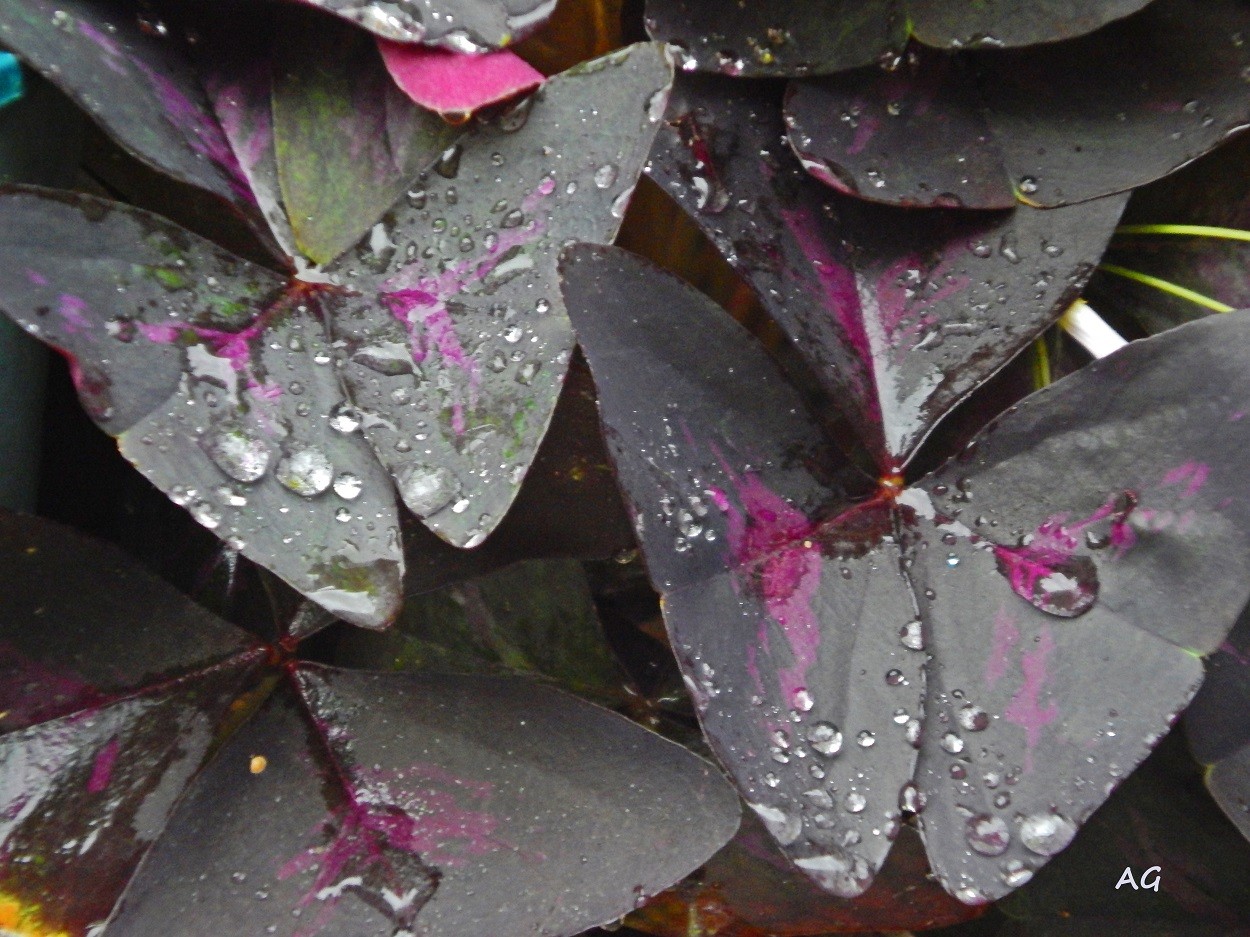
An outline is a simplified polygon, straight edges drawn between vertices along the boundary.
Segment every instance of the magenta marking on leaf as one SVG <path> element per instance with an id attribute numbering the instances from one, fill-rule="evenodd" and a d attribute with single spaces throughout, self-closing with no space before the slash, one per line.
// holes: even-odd
<path id="1" fill-rule="evenodd" d="M 1004 605 L 1000 605 L 994 619 L 992 645 L 990 653 L 986 660 L 984 671 L 984 678 L 988 689 L 992 690 L 999 680 L 1007 671 L 1010 665 L 1010 653 L 1019 642 L 1021 635 L 1014 618 L 1008 611 Z"/>
<path id="2" fill-rule="evenodd" d="M 459 436 L 467 429 L 465 411 L 475 409 L 481 382 L 481 365 L 466 351 L 461 343 L 447 304 L 455 297 L 482 282 L 499 266 L 508 251 L 514 248 L 523 248 L 539 239 L 545 231 L 545 224 L 535 219 L 528 226 L 501 231 L 484 255 L 457 262 L 440 274 L 430 275 L 420 263 L 409 264 L 386 281 L 378 295 L 380 302 L 403 327 L 408 335 L 411 355 L 415 363 L 424 362 L 432 350 L 437 350 L 442 361 L 462 372 L 468 384 L 468 395 L 463 395 L 454 387 L 451 395 L 452 429 Z M 528 213 L 555 190 L 555 180 L 548 175 L 523 199 L 522 210 Z"/>
<path id="3" fill-rule="evenodd" d="M 1205 463 L 1194 461 L 1188 461 L 1168 471 L 1164 476 L 1162 484 L 1166 486 L 1176 486 L 1184 484 L 1184 489 L 1180 497 L 1187 498 L 1195 497 L 1204 485 L 1209 475 L 1209 466 Z"/>
<path id="4" fill-rule="evenodd" d="M 737 567 L 748 575 L 768 614 L 779 625 L 789 647 L 793 664 L 778 669 L 779 688 L 787 700 L 807 685 L 806 673 L 817 659 L 821 638 L 820 624 L 812 608 L 812 602 L 819 588 L 822 559 L 811 538 L 816 526 L 783 498 L 770 490 L 752 473 L 736 476 L 717 452 L 717 456 L 728 477 L 734 482 L 741 511 L 734 508 L 724 492 L 714 488 L 709 489 L 713 502 L 726 512 L 727 538 Z M 768 650 L 769 634 L 766 621 L 761 627 L 759 638 L 761 646 Z"/>
<path id="5" fill-rule="evenodd" d="M 267 107 L 248 108 L 245 104 L 249 99 L 245 86 L 238 82 L 219 84 L 207 79 L 206 87 L 212 97 L 218 117 L 229 141 L 233 142 L 236 155 L 243 167 L 251 169 L 263 161 L 273 145 L 271 113 Z M 269 78 L 265 71 L 265 63 L 253 63 L 249 69 L 250 73 L 245 80 L 268 83 Z"/>
<path id="6" fill-rule="evenodd" d="M 0 710 L 5 713 L 5 721 L 10 725 L 26 725 L 53 714 L 78 710 L 104 703 L 106 697 L 72 671 L 54 670 L 35 660 L 27 657 L 10 643 L 0 641 Z"/>
<path id="7" fill-rule="evenodd" d="M 224 170 L 231 189 L 236 196 L 251 204 L 256 202 L 236 157 L 217 125 L 169 79 L 86 22 L 78 21 L 79 32 L 105 52 L 104 63 L 109 69 L 122 76 L 130 75 L 123 64 L 123 60 L 143 74 L 151 84 L 165 110 L 165 116 L 180 132 L 193 151 L 204 157 Z"/>
<path id="8" fill-rule="evenodd" d="M 1240 665 L 1245 666 L 1250 665 L 1250 656 L 1246 656 L 1241 650 L 1229 640 L 1226 640 L 1220 645 L 1219 650 L 1232 656 Z"/>
<path id="9" fill-rule="evenodd" d="M 966 274 L 950 274 L 948 263 L 941 263 L 921 278 L 926 262 L 924 258 L 911 254 L 890 265 L 878 279 L 876 285 L 877 303 L 881 313 L 881 322 L 887 342 L 901 357 L 911 350 L 911 345 L 922 332 L 938 322 L 937 317 L 926 312 L 935 304 L 941 302 L 966 289 L 971 281 Z M 933 283 L 940 283 L 937 289 L 930 291 L 926 288 Z M 917 279 L 915 283 L 908 282 L 913 278 Z"/>
<path id="10" fill-rule="evenodd" d="M 852 156 L 857 155 L 863 151 L 875 135 L 880 125 L 879 119 L 873 116 L 866 115 L 860 118 L 855 130 L 852 142 L 845 152 Z M 864 107 L 863 102 L 857 102 L 859 110 Z"/>
<path id="11" fill-rule="evenodd" d="M 1023 768 L 1027 772 L 1031 772 L 1033 764 L 1032 755 L 1040 739 L 1042 730 L 1058 718 L 1059 712 L 1057 702 L 1050 698 L 1044 707 L 1040 702 L 1044 686 L 1050 679 L 1047 667 L 1047 659 L 1055 647 L 1049 626 L 1042 625 L 1035 649 L 1021 655 L 1020 662 L 1024 680 L 1003 714 L 1006 720 L 1024 729 L 1026 734 L 1026 749 Z"/>
<path id="12" fill-rule="evenodd" d="M 112 738 L 97 755 L 94 761 L 87 787 L 90 793 L 99 793 L 107 787 L 111 778 L 112 772 L 120 750 L 120 743 L 118 738 Z"/>
<path id="13" fill-rule="evenodd" d="M 91 331 L 93 327 L 92 323 L 84 314 L 88 309 L 87 303 L 80 298 L 69 294 L 62 294 L 58 300 L 58 312 L 64 323 L 67 334 L 76 334 L 81 331 Z"/>
<path id="14" fill-rule="evenodd" d="M 42 274 L 29 268 L 25 270 L 25 274 L 29 282 L 37 286 L 46 286 L 50 283 L 47 278 Z"/>

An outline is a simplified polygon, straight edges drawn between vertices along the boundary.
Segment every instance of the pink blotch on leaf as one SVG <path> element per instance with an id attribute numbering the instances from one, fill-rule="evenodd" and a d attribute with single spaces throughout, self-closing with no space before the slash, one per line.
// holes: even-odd
<path id="1" fill-rule="evenodd" d="M 76 334 L 80 331 L 90 331 L 94 327 L 85 314 L 88 309 L 87 303 L 80 298 L 69 294 L 62 294 L 58 301 L 58 313 L 64 323 L 66 332 L 70 334 Z"/>
<path id="2" fill-rule="evenodd" d="M 1210 471 L 1209 466 L 1205 463 L 1194 461 L 1188 461 L 1168 471 L 1164 476 L 1162 484 L 1166 486 L 1184 486 L 1181 496 L 1185 498 L 1190 498 L 1196 495 L 1206 483 Z"/>
<path id="3" fill-rule="evenodd" d="M 847 155 L 853 156 L 861 153 L 871 141 L 878 131 L 880 124 L 880 119 L 865 114 L 859 121 L 856 127 L 852 142 L 846 151 Z"/>
<path id="4" fill-rule="evenodd" d="M 1042 730 L 1058 718 L 1058 705 L 1052 698 L 1042 705 L 1041 700 L 1045 684 L 1049 682 L 1048 659 L 1055 647 L 1049 626 L 1042 626 L 1036 648 L 1021 655 L 1020 664 L 1024 681 L 1003 713 L 1006 720 L 1024 729 L 1026 734 L 1025 771 L 1031 771 L 1033 766 L 1033 752 L 1040 740 Z"/>
<path id="5" fill-rule="evenodd" d="M 984 678 L 988 689 L 992 690 L 998 681 L 1007 671 L 1010 665 L 1010 653 L 1019 642 L 1020 634 L 1013 617 L 1004 606 L 1000 606 L 994 619 L 992 645 L 989 655 L 986 660 L 984 671 Z"/>
<path id="6" fill-rule="evenodd" d="M 119 739 L 113 737 L 97 755 L 94 761 L 87 787 L 90 793 L 98 793 L 104 790 L 110 782 L 112 771 L 117 759 L 120 749 Z"/>
<path id="7" fill-rule="evenodd" d="M 41 286 L 47 286 L 49 282 L 45 276 L 38 272 L 28 268 L 25 272 L 28 281 L 34 285 Z"/>
<path id="8" fill-rule="evenodd" d="M 445 115 L 468 113 L 538 87 L 545 81 L 543 75 L 514 53 L 502 50 L 478 54 L 467 54 L 417 44 L 401 43 L 379 38 L 378 46 L 387 69 L 399 88 L 418 105 Z"/>

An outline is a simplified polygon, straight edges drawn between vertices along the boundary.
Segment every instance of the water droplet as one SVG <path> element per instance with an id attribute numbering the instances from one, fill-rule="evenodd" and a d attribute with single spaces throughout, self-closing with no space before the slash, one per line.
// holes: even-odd
<path id="1" fill-rule="evenodd" d="M 336 521 L 345 523 L 350 521 L 352 518 L 352 513 L 347 507 L 339 507 L 335 512 L 335 517 Z"/>
<path id="2" fill-rule="evenodd" d="M 1010 846 L 1010 832 L 1006 822 L 1001 817 L 985 814 L 979 814 L 969 819 L 966 824 L 965 837 L 970 847 L 981 856 L 997 856 L 1003 854 Z"/>
<path id="3" fill-rule="evenodd" d="M 202 500 L 194 503 L 189 509 L 195 520 L 208 529 L 215 529 L 220 525 L 221 516 L 211 503 Z"/>
<path id="4" fill-rule="evenodd" d="M 998 570 L 1008 581 L 1016 593 L 1040 610 L 1059 617 L 1077 617 L 1093 606 L 1097 599 L 1099 584 L 1096 566 L 1088 556 L 1071 554 L 1045 546 L 1026 545 L 1018 547 L 994 546 Z"/>
<path id="5" fill-rule="evenodd" d="M 1020 178 L 1018 185 L 1019 191 L 1026 195 L 1035 194 L 1039 188 L 1038 180 L 1034 177 L 1030 176 L 1025 176 Z"/>
<path id="6" fill-rule="evenodd" d="M 1027 816 L 1022 822 L 1020 828 L 1020 839 L 1023 845 L 1032 852 L 1044 856 L 1053 856 L 1066 847 L 1072 840 L 1076 833 L 1076 825 L 1059 814 L 1047 813 Z"/>
<path id="7" fill-rule="evenodd" d="M 899 798 L 899 808 L 904 811 L 917 814 L 923 812 L 927 799 L 914 782 L 909 781 L 901 787 Z"/>
<path id="8" fill-rule="evenodd" d="M 361 414 L 355 407 L 345 402 L 340 402 L 331 409 L 329 416 L 329 424 L 331 428 L 340 433 L 347 434 L 354 433 L 359 429 L 361 422 Z"/>
<path id="9" fill-rule="evenodd" d="M 1033 871 L 1026 866 L 1021 860 L 1013 859 L 1005 862 L 1001 868 L 1000 876 L 1005 885 L 1013 888 L 1021 886 L 1028 882 L 1033 876 Z"/>
<path id="10" fill-rule="evenodd" d="M 606 189 L 615 183 L 619 175 L 619 171 L 616 165 L 608 163 L 599 167 L 595 172 L 593 176 L 594 184 L 600 189 Z"/>
<path id="11" fill-rule="evenodd" d="M 909 650 L 920 651 L 924 649 L 924 643 L 922 625 L 920 621 L 913 621 L 906 624 L 900 629 L 899 634 L 900 643 Z"/>
<path id="12" fill-rule="evenodd" d="M 884 678 L 887 685 L 894 686 L 904 685 L 907 682 L 901 670 L 894 669 L 887 671 Z"/>
<path id="13" fill-rule="evenodd" d="M 872 747 L 876 742 L 876 737 L 870 730 L 861 730 L 857 736 L 857 744 L 862 748 L 866 749 Z"/>
<path id="14" fill-rule="evenodd" d="M 516 343 L 523 337 L 524 333 L 523 329 L 515 324 L 505 329 L 502 334 L 503 339 L 509 343 Z"/>
<path id="15" fill-rule="evenodd" d="M 444 178 L 453 179 L 457 176 L 463 147 L 457 142 L 446 149 L 440 156 L 434 166 L 434 171 Z"/>
<path id="16" fill-rule="evenodd" d="M 956 722 L 964 729 L 970 731 L 981 731 L 988 727 L 991 718 L 987 713 L 974 705 L 969 703 L 961 707 L 956 713 Z"/>
<path id="17" fill-rule="evenodd" d="M 253 483 L 261 479 L 268 469 L 271 453 L 268 442 L 239 423 L 230 421 L 214 425 L 200 441 L 201 447 L 217 466 L 229 477 L 242 483 Z"/>
<path id="18" fill-rule="evenodd" d="M 363 487 L 363 480 L 354 472 L 346 471 L 339 474 L 333 481 L 333 487 L 336 494 L 347 500 L 353 500 L 360 495 Z"/>
<path id="19" fill-rule="evenodd" d="M 275 470 L 275 477 L 286 488 L 303 497 L 312 497 L 320 494 L 329 488 L 333 478 L 333 467 L 327 456 L 319 450 L 311 447 L 299 447 L 288 450 L 279 461 Z"/>
<path id="20" fill-rule="evenodd" d="M 843 738 L 841 731 L 831 723 L 822 721 L 813 724 L 806 733 L 806 738 L 812 749 L 822 756 L 831 757 L 838 754 L 842 748 Z"/>
<path id="21" fill-rule="evenodd" d="M 964 750 L 965 744 L 962 738 L 957 734 L 953 732 L 947 732 L 941 737 L 940 744 L 943 749 L 949 753 L 954 754 L 960 753 Z"/>
<path id="22" fill-rule="evenodd" d="M 866 798 L 862 793 L 855 791 L 851 791 L 845 797 L 843 803 L 847 812 L 854 814 L 863 812 L 867 804 Z"/>

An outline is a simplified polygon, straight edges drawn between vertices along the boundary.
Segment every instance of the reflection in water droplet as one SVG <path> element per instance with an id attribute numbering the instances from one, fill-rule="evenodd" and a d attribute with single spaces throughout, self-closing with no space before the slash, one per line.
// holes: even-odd
<path id="1" fill-rule="evenodd" d="M 1093 606 L 1097 599 L 1099 584 L 1096 566 L 1089 556 L 1073 554 L 1046 546 L 1027 545 L 1018 547 L 993 547 L 999 573 L 1007 578 L 1013 590 L 1035 607 L 1049 614 L 1061 617 L 1077 617 Z"/>
<path id="2" fill-rule="evenodd" d="M 909 781 L 901 787 L 899 798 L 899 808 L 904 811 L 917 814 L 923 812 L 927 799 L 914 782 Z"/>
<path id="3" fill-rule="evenodd" d="M 831 723 L 822 721 L 813 724 L 806 733 L 806 737 L 812 749 L 822 756 L 831 757 L 837 754 L 841 750 L 843 739 L 841 731 Z"/>
<path id="4" fill-rule="evenodd" d="M 814 702 L 813 698 L 806 688 L 798 688 L 793 692 L 792 703 L 794 708 L 800 712 L 808 712 L 813 708 Z"/>
<path id="5" fill-rule="evenodd" d="M 1033 876 L 1033 871 L 1026 866 L 1021 860 L 1013 859 L 1005 862 L 1002 866 L 1000 876 L 1003 882 L 1010 887 L 1014 888 L 1026 884 Z"/>
<path id="6" fill-rule="evenodd" d="M 215 425 L 201 438 L 200 443 L 205 452 L 226 475 L 240 482 L 253 483 L 261 479 L 267 471 L 271 455 L 268 443 L 260 436 L 251 432 L 241 424 L 231 421 Z"/>
<path id="7" fill-rule="evenodd" d="M 359 429 L 361 422 L 360 412 L 353 406 L 345 402 L 341 402 L 332 408 L 329 415 L 329 424 L 331 428 L 340 433 L 347 434 L 354 433 Z"/>
<path id="8" fill-rule="evenodd" d="M 995 856 L 1003 854 L 1010 846 L 1010 832 L 1006 822 L 1001 817 L 981 814 L 969 819 L 966 824 L 965 837 L 970 847 L 980 855 Z"/>
<path id="9" fill-rule="evenodd" d="M 327 456 L 319 450 L 311 447 L 293 447 L 287 451 L 279 461 L 275 470 L 275 476 L 282 485 L 295 493 L 304 497 L 313 497 L 328 489 L 333 479 L 333 467 Z"/>
<path id="10" fill-rule="evenodd" d="M 919 651 L 924 649 L 924 642 L 921 621 L 912 621 L 903 626 L 900 630 L 899 635 L 900 642 L 906 649 Z"/>
<path id="11" fill-rule="evenodd" d="M 863 748 L 870 748 L 875 744 L 876 740 L 874 733 L 868 730 L 861 730 L 857 736 L 857 744 Z"/>
<path id="12" fill-rule="evenodd" d="M 1072 840 L 1076 833 L 1076 825 L 1059 814 L 1047 813 L 1028 816 L 1022 821 L 1020 828 L 1020 839 L 1025 847 L 1036 854 L 1044 856 L 1052 856 L 1064 849 Z"/>
<path id="13" fill-rule="evenodd" d="M 353 500 L 360 495 L 363 487 L 363 480 L 355 473 L 346 471 L 339 474 L 334 480 L 333 485 L 335 493 L 346 500 Z"/>
<path id="14" fill-rule="evenodd" d="M 849 812 L 854 814 L 864 811 L 867 803 L 866 798 L 861 792 L 853 791 L 847 794 L 844 799 L 844 808 Z"/>
<path id="15" fill-rule="evenodd" d="M 601 189 L 605 189 L 611 186 L 617 180 L 619 173 L 619 169 L 613 164 L 609 163 L 601 166 L 594 173 L 593 178 L 595 185 Z"/>
<path id="16" fill-rule="evenodd" d="M 457 142 L 445 150 L 434 165 L 434 169 L 439 175 L 452 180 L 457 176 L 463 147 Z"/>
<path id="17" fill-rule="evenodd" d="M 963 739 L 957 734 L 953 732 L 947 732 L 942 737 L 940 743 L 942 748 L 949 753 L 954 754 L 961 753 L 965 747 Z"/>
<path id="18" fill-rule="evenodd" d="M 969 703 L 961 707 L 956 713 L 956 722 L 964 729 L 968 731 L 981 731 L 988 727 L 990 718 L 987 713 L 974 705 Z"/>

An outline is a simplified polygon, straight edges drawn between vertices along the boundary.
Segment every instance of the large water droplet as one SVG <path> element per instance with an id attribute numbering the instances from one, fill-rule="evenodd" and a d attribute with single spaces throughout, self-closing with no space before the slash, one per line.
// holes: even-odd
<path id="1" fill-rule="evenodd" d="M 345 434 L 355 433 L 359 428 L 361 423 L 361 413 L 353 406 L 345 402 L 341 402 L 332 408 L 329 415 L 329 424 L 331 428 L 338 432 Z"/>
<path id="2" fill-rule="evenodd" d="M 969 819 L 966 824 L 965 837 L 970 847 L 981 856 L 997 856 L 1003 854 L 1010 846 L 1010 832 L 1007 824 L 1001 817 L 981 814 Z"/>
<path id="3" fill-rule="evenodd" d="M 1061 617 L 1076 617 L 1087 611 L 1097 600 L 1099 585 L 1096 566 L 1088 556 L 1067 553 L 1051 548 L 1027 545 L 1019 547 L 994 546 L 998 572 L 1006 578 L 1015 592 L 1035 607 L 1049 614 Z"/>
<path id="4" fill-rule="evenodd" d="M 830 722 L 815 722 L 806 733 L 806 737 L 812 749 L 822 756 L 831 757 L 837 754 L 841 750 L 843 739 L 841 731 Z"/>
<path id="5" fill-rule="evenodd" d="M 843 801 L 846 811 L 854 814 L 863 812 L 866 807 L 867 803 L 866 797 L 861 793 L 857 791 L 851 791 L 846 796 Z"/>
<path id="6" fill-rule="evenodd" d="M 954 754 L 961 753 L 965 747 L 963 739 L 957 734 L 953 732 L 946 732 L 942 737 L 940 741 L 941 747 L 949 753 Z"/>
<path id="7" fill-rule="evenodd" d="M 981 731 L 988 727 L 990 720 L 989 715 L 983 710 L 968 702 L 956 712 L 956 722 L 964 729 L 968 731 Z"/>
<path id="8" fill-rule="evenodd" d="M 913 621 L 904 625 L 900 630 L 899 635 L 900 642 L 906 649 L 919 651 L 924 649 L 924 643 L 922 625 L 920 621 Z"/>
<path id="9" fill-rule="evenodd" d="M 359 496 L 363 488 L 363 482 L 360 476 L 353 472 L 346 471 L 341 473 L 334 479 L 333 486 L 335 493 L 346 500 L 353 500 Z"/>
<path id="10" fill-rule="evenodd" d="M 325 454 L 319 450 L 311 447 L 290 448 L 276 465 L 275 476 L 280 483 L 293 492 L 304 497 L 315 497 L 328 489 L 333 479 L 333 465 Z"/>
<path id="11" fill-rule="evenodd" d="M 271 452 L 267 441 L 239 423 L 231 421 L 215 425 L 200 440 L 201 447 L 219 468 L 229 477 L 243 483 L 254 483 L 264 476 L 268 468 Z"/>
<path id="12" fill-rule="evenodd" d="M 1069 820 L 1059 814 L 1047 813 L 1027 816 L 1022 822 L 1020 828 L 1020 840 L 1025 847 L 1036 854 L 1044 856 L 1052 856 L 1064 849 L 1072 840 L 1076 833 L 1076 826 Z"/>
<path id="13" fill-rule="evenodd" d="M 418 464 L 405 467 L 401 472 L 398 479 L 398 485 L 402 498 L 410 510 L 421 516 L 429 516 L 445 507 L 451 500 L 454 494 L 450 473 L 444 468 Z"/>

